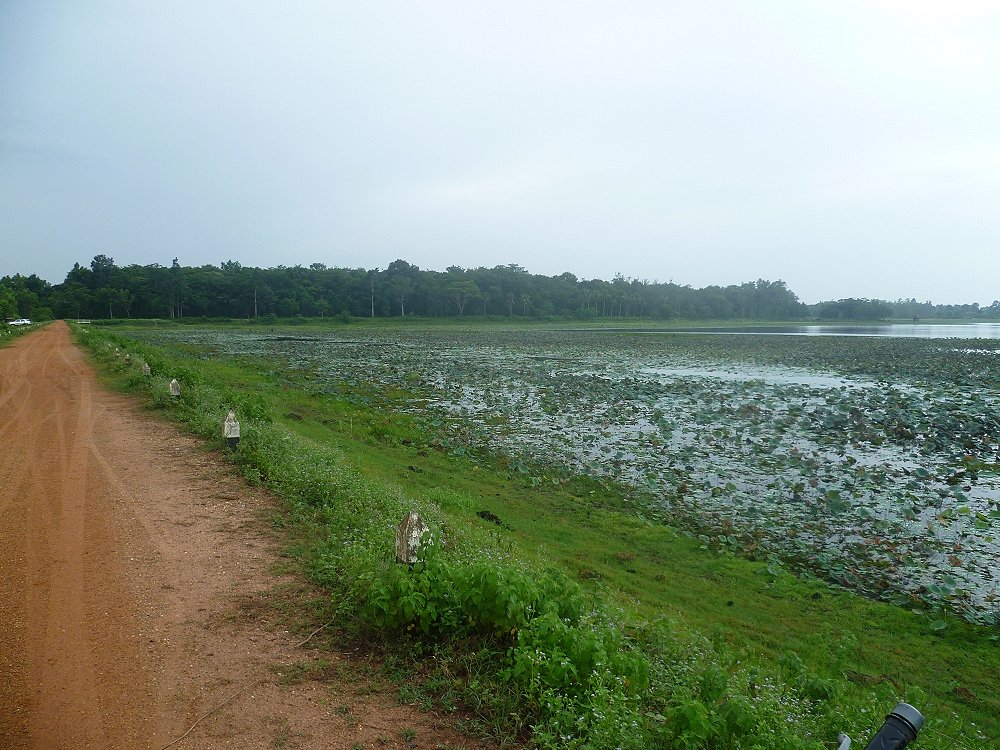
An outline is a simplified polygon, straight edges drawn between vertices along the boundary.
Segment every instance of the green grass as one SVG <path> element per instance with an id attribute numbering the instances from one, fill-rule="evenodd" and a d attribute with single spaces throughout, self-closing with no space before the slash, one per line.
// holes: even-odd
<path id="1" fill-rule="evenodd" d="M 50 321 L 37 322 L 30 325 L 22 326 L 10 326 L 0 320 L 0 347 L 6 346 L 26 334 L 34 332 L 47 325 Z"/>
<path id="2" fill-rule="evenodd" d="M 245 443 L 237 457 L 248 476 L 285 494 L 304 567 L 344 603 L 341 633 L 381 639 L 389 665 L 415 650 L 426 657 L 399 673 L 421 676 L 409 686 L 433 705 L 458 707 L 472 716 L 476 730 L 502 738 L 529 737 L 542 746 L 615 746 L 614 737 L 642 740 L 636 746 L 672 743 L 677 747 L 832 747 L 837 728 L 849 731 L 858 743 L 900 696 L 916 704 L 930 720 L 916 748 L 979 747 L 1000 737 L 1000 702 L 993 677 L 1000 672 L 997 632 L 945 616 L 943 629 L 934 629 L 929 616 L 870 601 L 785 572 L 775 562 L 747 560 L 713 551 L 702 539 L 641 519 L 641 503 L 627 491 L 582 480 L 534 485 L 498 466 L 436 450 L 408 416 L 383 406 L 403 403 L 409 393 L 379 393 L 379 410 L 363 405 L 363 394 L 310 395 L 286 374 L 270 373 L 271 363 L 203 361 L 195 351 L 156 352 L 116 337 L 117 344 L 150 362 L 155 374 L 149 384 L 111 355 L 100 332 L 82 336 L 117 386 L 148 393 L 152 405 L 213 441 L 230 402 L 259 418 L 244 424 Z M 463 628 L 450 637 L 439 615 L 427 615 L 426 599 L 452 605 L 452 591 L 438 588 L 493 560 L 530 599 L 530 581 L 518 583 L 518 570 L 534 576 L 554 564 L 570 578 L 561 595 L 572 597 L 577 582 L 587 606 L 575 622 L 599 634 L 621 622 L 621 652 L 646 661 L 650 688 L 640 692 L 593 683 L 600 700 L 577 697 L 546 664 L 524 678 L 528 640 L 552 652 L 575 647 L 574 634 L 546 641 L 523 620 L 506 634 L 491 628 Z M 412 504 L 421 508 L 444 533 L 448 549 L 439 566 L 429 565 L 408 578 L 387 560 L 388 525 Z M 374 634 L 347 613 L 373 591 L 412 597 L 420 605 L 409 615 L 394 603 Z M 582 711 L 597 711 L 641 722 L 642 731 L 589 722 L 585 738 L 560 736 Z M 167 372 L 183 375 L 182 404 L 165 396 Z M 372 519 L 351 520 L 350 502 Z M 813 739 L 797 741 L 808 725 L 817 728 Z M 482 510 L 495 515 L 503 525 L 478 517 Z M 341 582 L 347 574 L 359 577 L 355 588 Z"/>
<path id="3" fill-rule="evenodd" d="M 464 460 L 401 442 L 420 438 L 394 423 L 394 442 L 353 439 L 334 427 L 348 421 L 356 424 L 355 433 L 365 434 L 366 415 L 347 405 L 299 396 L 293 401 L 305 420 L 287 422 L 287 427 L 311 439 L 339 444 L 367 475 L 406 485 L 411 493 L 435 498 L 447 513 L 470 520 L 483 509 L 500 517 L 511 530 L 498 530 L 489 521 L 474 520 L 504 538 L 514 538 L 521 553 L 540 561 L 555 559 L 574 576 L 588 570 L 605 594 L 645 618 L 669 615 L 696 630 L 713 633 L 734 649 L 749 647 L 769 660 L 793 650 L 808 663 L 820 667 L 829 662 L 829 642 L 850 633 L 856 640 L 847 667 L 859 680 L 887 678 L 921 688 L 942 711 L 970 709 L 980 724 L 999 730 L 1000 696 L 995 689 L 995 676 L 1000 669 L 996 630 L 977 627 L 949 617 L 946 631 L 933 631 L 928 617 L 837 590 L 817 580 L 802 580 L 770 565 L 710 551 L 702 541 L 664 526 L 644 523 L 631 513 L 594 507 L 591 498 L 570 488 L 532 487 Z M 334 426 L 322 424 L 333 416 Z"/>

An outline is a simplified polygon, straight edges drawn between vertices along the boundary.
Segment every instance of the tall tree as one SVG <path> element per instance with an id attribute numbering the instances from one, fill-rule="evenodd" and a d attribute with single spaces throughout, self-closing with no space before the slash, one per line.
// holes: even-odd
<path id="1" fill-rule="evenodd" d="M 464 270 L 456 267 L 449 267 L 448 272 L 448 279 L 446 287 L 448 295 L 455 305 L 459 315 L 462 316 L 467 303 L 470 299 L 478 298 L 481 294 L 480 289 L 474 281 L 467 277 Z"/>
<path id="2" fill-rule="evenodd" d="M 17 299 L 14 290 L 5 285 L 0 284 L 0 319 L 16 318 L 19 314 L 17 304 Z"/>
<path id="3" fill-rule="evenodd" d="M 90 264 L 92 272 L 92 289 L 98 289 L 109 286 L 112 280 L 112 275 L 116 267 L 113 258 L 100 253 L 94 257 Z"/>
<path id="4" fill-rule="evenodd" d="M 170 282 L 171 318 L 183 318 L 184 304 L 183 300 L 184 292 L 184 287 L 183 270 L 180 265 L 176 256 L 172 261 L 170 272 Z"/>

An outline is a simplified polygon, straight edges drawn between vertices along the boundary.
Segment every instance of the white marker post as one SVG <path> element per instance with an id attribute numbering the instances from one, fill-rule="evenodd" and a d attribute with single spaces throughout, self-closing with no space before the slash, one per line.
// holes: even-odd
<path id="1" fill-rule="evenodd" d="M 176 379 L 171 379 L 169 386 L 170 395 L 173 397 L 180 397 L 180 385 Z"/>
<path id="2" fill-rule="evenodd" d="M 149 376 L 151 373 L 150 367 L 149 367 L 148 363 L 144 362 L 142 364 L 142 372 L 144 376 Z"/>
<path id="3" fill-rule="evenodd" d="M 429 528 L 416 512 L 411 511 L 403 519 L 397 528 L 396 541 L 396 556 L 397 562 L 411 565 L 419 561 L 418 551 L 423 538 L 428 533 Z"/>
<path id="4" fill-rule="evenodd" d="M 238 447 L 240 436 L 240 423 L 236 420 L 235 410 L 230 410 L 225 419 L 223 425 L 223 435 L 229 449 L 234 450 Z"/>

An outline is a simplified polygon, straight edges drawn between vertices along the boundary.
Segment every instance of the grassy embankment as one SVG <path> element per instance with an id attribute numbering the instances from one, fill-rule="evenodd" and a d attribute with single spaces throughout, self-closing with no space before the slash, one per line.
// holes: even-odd
<path id="1" fill-rule="evenodd" d="M 405 664 L 423 678 L 403 684 L 405 694 L 477 717 L 477 730 L 502 737 L 521 736 L 548 747 L 831 748 L 839 729 L 861 741 L 899 696 L 919 706 L 930 720 L 916 747 L 934 748 L 994 746 L 1000 737 L 1000 698 L 994 688 L 1000 664 L 995 632 L 950 619 L 947 629 L 934 632 L 925 616 L 834 590 L 814 580 L 799 580 L 776 567 L 710 552 L 701 541 L 667 527 L 642 521 L 621 495 L 584 481 L 534 486 L 493 466 L 436 450 L 406 415 L 391 410 L 412 394 L 347 391 L 335 396 L 309 394 L 295 373 L 276 372 L 273 363 L 204 361 L 192 350 L 153 351 L 114 334 L 113 342 L 136 359 L 129 369 L 105 342 L 106 332 L 91 331 L 82 336 L 116 386 L 144 394 L 150 404 L 217 444 L 224 410 L 235 406 L 244 422 L 244 440 L 234 458 L 248 478 L 273 488 L 288 501 L 288 522 L 304 571 L 329 588 L 341 635 L 379 640 L 389 665 Z M 392 563 L 392 528 L 409 509 L 418 509 L 445 538 L 430 551 L 427 563 L 408 570 Z M 182 382 L 182 397 L 174 402 L 166 394 L 170 376 Z M 137 368 L 143 358 L 153 369 L 152 378 L 143 378 Z"/>
<path id="2" fill-rule="evenodd" d="M 37 323 L 24 326 L 12 326 L 0 321 L 0 347 L 5 346 L 23 336 L 47 325 L 47 322 Z"/>

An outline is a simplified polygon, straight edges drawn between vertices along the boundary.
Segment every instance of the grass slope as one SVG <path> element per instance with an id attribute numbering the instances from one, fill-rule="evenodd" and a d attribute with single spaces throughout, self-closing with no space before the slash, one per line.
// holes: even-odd
<path id="1" fill-rule="evenodd" d="M 428 657 L 411 666 L 425 677 L 409 689 L 442 707 L 472 710 L 480 731 L 550 747 L 831 748 L 839 729 L 862 741 L 899 697 L 918 705 L 930 720 L 916 747 L 928 748 L 996 746 L 1000 737 L 1000 698 L 994 689 L 1000 663 L 996 631 L 949 619 L 944 630 L 933 630 L 927 617 L 793 577 L 777 566 L 710 551 L 703 540 L 642 519 L 627 497 L 583 480 L 534 485 L 495 466 L 437 450 L 405 414 L 366 407 L 358 394 L 310 395 L 290 376 L 273 374 L 273 363 L 205 361 L 196 350 L 154 351 L 121 336 L 92 331 L 80 336 L 118 387 L 146 393 L 150 403 L 215 442 L 224 409 L 235 405 L 244 421 L 244 442 L 236 458 L 249 478 L 268 484 L 289 499 L 289 523 L 298 524 L 305 565 L 342 605 L 342 631 L 381 639 L 390 666 L 414 651 Z M 391 526 L 409 507 L 419 507 L 448 540 L 426 565 L 404 573 L 391 563 Z M 183 398 L 174 402 L 165 395 L 170 375 L 182 380 Z M 509 611 L 471 623 L 497 600 Z M 141 359 L 150 363 L 154 375 L 146 380 L 136 372 Z M 133 366 L 127 369 L 113 347 L 133 353 Z M 408 394 L 382 394 L 378 403 L 403 402 Z M 578 671 L 562 674 L 554 667 L 564 662 Z"/>

